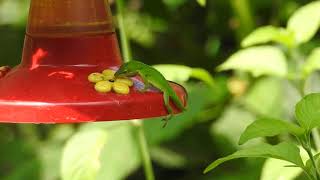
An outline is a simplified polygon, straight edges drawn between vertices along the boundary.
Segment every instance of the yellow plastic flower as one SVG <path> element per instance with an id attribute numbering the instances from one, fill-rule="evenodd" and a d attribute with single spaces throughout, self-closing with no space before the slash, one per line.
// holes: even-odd
<path id="1" fill-rule="evenodd" d="M 93 83 L 95 83 L 95 90 L 98 92 L 103 93 L 107 93 L 111 91 L 112 89 L 115 93 L 119 94 L 126 95 L 130 93 L 130 87 L 132 87 L 134 83 L 133 82 L 131 79 L 127 78 L 117 78 L 117 79 L 114 77 L 115 71 L 110 69 L 107 69 L 102 72 L 103 73 L 97 73 L 99 72 L 92 73 L 88 76 L 88 80 Z"/>

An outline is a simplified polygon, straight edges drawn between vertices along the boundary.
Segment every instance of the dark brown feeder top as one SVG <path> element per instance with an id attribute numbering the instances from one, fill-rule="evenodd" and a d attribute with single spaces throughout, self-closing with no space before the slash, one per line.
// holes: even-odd
<path id="1" fill-rule="evenodd" d="M 10 72 L 0 79 L 0 122 L 19 123 L 71 123 L 97 121 L 104 121 L 138 119 L 162 116 L 168 115 L 164 105 L 162 93 L 158 91 L 151 91 L 141 94 L 136 87 L 132 87 L 129 95 L 120 95 L 112 92 L 104 94 L 96 92 L 87 78 L 90 73 L 103 71 L 105 69 L 119 67 L 122 63 L 117 40 L 112 24 L 110 11 L 105 4 L 105 0 L 88 0 L 84 1 L 74 0 L 32 0 L 22 60 L 21 64 L 14 68 Z M 186 93 L 184 88 L 176 84 L 172 84 L 172 86 L 185 105 L 186 103 Z"/>

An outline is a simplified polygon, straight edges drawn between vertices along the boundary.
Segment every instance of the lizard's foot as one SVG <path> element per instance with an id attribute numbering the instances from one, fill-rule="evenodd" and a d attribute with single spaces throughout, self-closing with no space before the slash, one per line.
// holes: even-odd
<path id="1" fill-rule="evenodd" d="M 147 92 L 148 88 L 145 88 L 138 90 L 140 93 L 144 93 Z"/>
<path id="2" fill-rule="evenodd" d="M 148 91 L 149 87 L 149 86 L 145 84 L 143 88 L 138 90 L 140 93 L 144 93 Z"/>
<path id="3" fill-rule="evenodd" d="M 173 116 L 174 115 L 170 114 L 161 120 L 164 121 L 163 127 L 164 129 L 167 125 L 169 121 Z"/>

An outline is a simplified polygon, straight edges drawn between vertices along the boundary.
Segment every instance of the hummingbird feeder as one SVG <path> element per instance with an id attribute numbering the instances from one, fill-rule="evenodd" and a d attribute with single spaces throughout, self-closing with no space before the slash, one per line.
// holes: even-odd
<path id="1" fill-rule="evenodd" d="M 100 72 L 106 69 L 113 69 L 121 66 L 122 62 L 117 39 L 113 25 L 111 12 L 106 0 L 31 0 L 30 10 L 21 63 L 0 78 L 0 122 L 9 123 L 76 123 L 83 122 L 140 119 L 164 116 L 168 114 L 164 105 L 162 93 L 158 91 L 150 91 L 142 93 L 132 87 L 128 95 L 120 95 L 113 92 L 107 93 L 100 93 L 94 90 L 93 85 L 88 80 L 88 74 L 95 72 Z M 186 92 L 182 86 L 170 83 L 184 104 L 186 104 Z M 174 108 L 176 113 L 179 113 L 178 109 Z"/>

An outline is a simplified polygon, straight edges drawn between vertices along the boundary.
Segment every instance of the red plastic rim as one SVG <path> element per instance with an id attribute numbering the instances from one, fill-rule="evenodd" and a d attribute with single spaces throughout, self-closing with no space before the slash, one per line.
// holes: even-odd
<path id="1" fill-rule="evenodd" d="M 41 67 L 34 71 L 28 69 L 21 66 L 18 66 L 7 74 L 4 78 L 0 79 L 0 122 L 11 123 L 72 123 L 100 121 L 139 119 L 163 116 L 167 115 L 167 111 L 164 107 L 162 93 L 158 92 L 151 92 L 141 93 L 133 87 L 129 95 L 120 95 L 113 93 L 102 94 L 95 91 L 92 84 L 88 82 L 87 77 L 91 72 L 100 71 L 104 69 L 84 67 Z M 186 103 L 186 93 L 183 87 L 176 84 L 171 84 L 183 102 Z M 175 112 L 178 112 L 175 107 Z"/>

